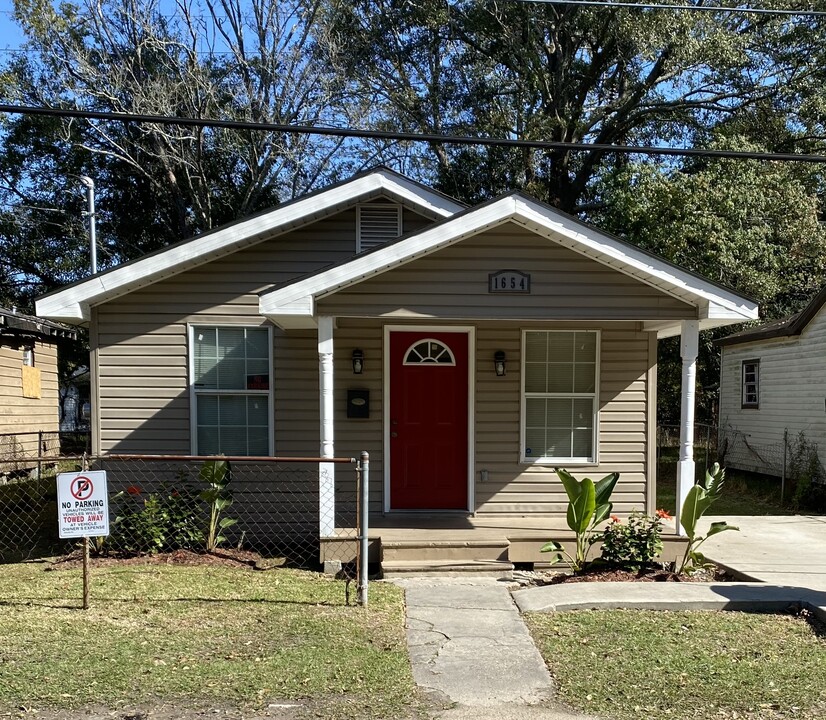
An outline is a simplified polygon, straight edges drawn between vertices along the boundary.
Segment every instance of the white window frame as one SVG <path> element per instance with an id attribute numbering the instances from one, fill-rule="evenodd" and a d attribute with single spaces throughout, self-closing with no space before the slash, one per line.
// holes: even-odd
<path id="1" fill-rule="evenodd" d="M 244 324 L 198 322 L 187 324 L 188 381 L 190 393 L 189 411 L 190 415 L 190 450 L 192 455 L 198 455 L 198 442 L 197 403 L 198 395 L 205 395 L 246 396 L 251 395 L 266 396 L 268 400 L 268 456 L 274 456 L 275 451 L 274 446 L 274 387 L 275 383 L 274 364 L 273 328 L 269 326 Z M 266 329 L 268 334 L 269 362 L 269 390 L 221 390 L 217 389 L 201 390 L 196 389 L 194 381 L 195 375 L 194 330 L 197 327 L 227 329 Z"/>
<path id="2" fill-rule="evenodd" d="M 760 360 L 754 358 L 741 361 L 741 409 L 759 409 L 760 399 Z M 752 383 L 747 383 L 746 378 L 746 367 L 750 365 L 755 367 L 754 374 L 755 378 Z M 747 385 L 754 385 L 754 393 L 756 400 L 752 403 L 747 401 Z"/>
<path id="3" fill-rule="evenodd" d="M 357 254 L 365 250 L 380 246 L 401 236 L 403 232 L 403 219 L 402 206 L 397 203 L 362 203 L 357 205 L 356 210 L 356 246 L 355 251 Z M 362 212 L 364 208 L 373 209 L 377 207 L 384 209 L 389 208 L 394 208 L 397 215 L 397 233 L 394 237 L 386 239 L 385 241 L 376 243 L 366 248 L 362 246 L 361 230 L 362 226 Z"/>
<path id="4" fill-rule="evenodd" d="M 578 328 L 569 330 L 556 328 L 522 328 L 521 342 L 520 414 L 520 462 L 524 464 L 562 466 L 590 466 L 599 464 L 599 420 L 601 333 L 599 329 Z M 576 333 L 593 333 L 596 339 L 595 346 L 595 387 L 593 393 L 529 393 L 530 397 L 557 398 L 589 398 L 593 400 L 592 436 L 592 457 L 570 457 L 530 456 L 526 455 L 526 408 L 528 395 L 525 388 L 526 370 L 526 339 L 528 333 Z"/>

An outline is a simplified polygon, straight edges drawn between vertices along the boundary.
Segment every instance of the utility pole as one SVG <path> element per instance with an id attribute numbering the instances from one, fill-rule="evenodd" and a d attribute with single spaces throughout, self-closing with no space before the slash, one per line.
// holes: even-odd
<path id="1" fill-rule="evenodd" d="M 89 219 L 89 237 L 90 247 L 91 269 L 93 275 L 97 273 L 97 257 L 96 234 L 95 204 L 94 189 L 94 182 L 89 176 L 81 176 L 80 181 L 86 188 L 88 210 L 84 213 Z"/>

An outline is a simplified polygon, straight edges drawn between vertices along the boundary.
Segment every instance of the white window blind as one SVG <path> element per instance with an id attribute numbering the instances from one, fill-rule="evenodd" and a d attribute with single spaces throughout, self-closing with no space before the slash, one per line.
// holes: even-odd
<path id="1" fill-rule="evenodd" d="M 400 236 L 402 231 L 402 223 L 401 206 L 394 204 L 361 204 L 357 209 L 357 244 L 356 251 L 361 252 L 385 243 Z"/>

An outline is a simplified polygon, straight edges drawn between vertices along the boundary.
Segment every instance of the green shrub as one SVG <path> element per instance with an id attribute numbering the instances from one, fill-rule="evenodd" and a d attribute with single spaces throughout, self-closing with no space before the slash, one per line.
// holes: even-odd
<path id="1" fill-rule="evenodd" d="M 662 518 L 668 515 L 663 513 L 651 516 L 634 510 L 629 517 L 627 523 L 623 523 L 617 516 L 612 516 L 602 535 L 602 546 L 600 558 L 606 563 L 633 570 L 637 570 L 652 565 L 663 550 L 663 543 L 661 538 L 662 528 Z"/>
<path id="2" fill-rule="evenodd" d="M 788 470 L 789 476 L 795 483 L 791 501 L 792 509 L 797 510 L 809 510 L 819 512 L 826 511 L 826 472 L 819 458 L 816 444 L 810 443 L 802 431 L 792 445 Z"/>

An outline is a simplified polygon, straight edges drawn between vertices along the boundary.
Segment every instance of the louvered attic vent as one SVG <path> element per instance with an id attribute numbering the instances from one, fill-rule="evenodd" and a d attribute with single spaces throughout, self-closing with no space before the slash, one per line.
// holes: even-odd
<path id="1" fill-rule="evenodd" d="M 401 206 L 394 204 L 368 204 L 358 206 L 357 213 L 357 229 L 356 252 L 361 252 L 394 239 L 401 235 Z"/>

